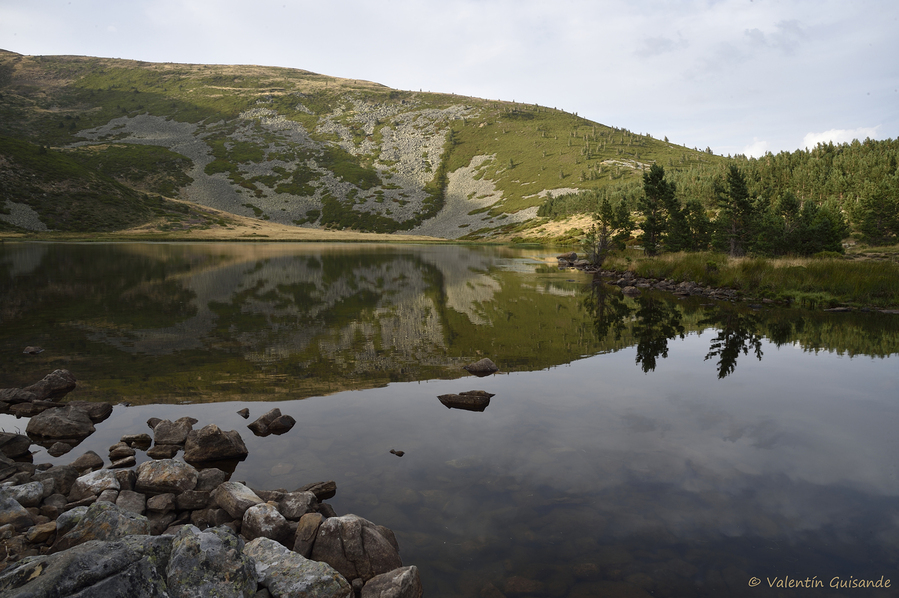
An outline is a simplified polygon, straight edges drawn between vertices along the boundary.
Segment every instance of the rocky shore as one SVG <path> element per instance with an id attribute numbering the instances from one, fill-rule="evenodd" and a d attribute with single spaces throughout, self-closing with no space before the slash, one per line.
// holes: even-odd
<path id="1" fill-rule="evenodd" d="M 110 464 L 91 450 L 65 465 L 33 464 L 31 448 L 35 439 L 64 454 L 110 413 L 96 403 L 55 403 L 76 385 L 72 374 L 59 369 L 28 388 L 0 390 L 0 411 L 31 416 L 26 434 L 0 432 L 0 594 L 6 597 L 219 596 L 304 596 L 312 598 L 374 597 L 419 598 L 423 592 L 417 567 L 403 565 L 394 533 L 389 529 L 352 514 L 338 516 L 326 501 L 337 493 L 334 481 L 316 482 L 293 489 L 262 490 L 229 479 L 237 463 L 248 455 L 238 431 L 223 431 L 213 424 L 194 430 L 192 417 L 171 421 L 153 418 L 147 422 L 152 433 L 127 434 L 109 450 Z M 272 411 L 251 424 L 256 434 L 282 433 L 291 427 L 293 419 Z M 137 450 L 144 450 L 153 459 L 134 466 Z M 184 461 L 171 458 L 183 449 Z"/>

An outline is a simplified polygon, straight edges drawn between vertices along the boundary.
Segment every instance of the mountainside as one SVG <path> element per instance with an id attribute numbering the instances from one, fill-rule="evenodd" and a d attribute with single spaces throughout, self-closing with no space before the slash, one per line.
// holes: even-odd
<path id="1" fill-rule="evenodd" d="M 163 228 L 185 219 L 177 215 L 193 209 L 205 227 L 228 226 L 227 218 L 209 215 L 175 199 L 242 216 L 293 226 L 418 234 L 447 238 L 487 238 L 510 234 L 535 225 L 538 208 L 553 195 L 641 180 L 642 171 L 654 163 L 687 167 L 723 161 L 721 157 L 597 123 L 552 108 L 444 94 L 392 90 L 376 83 L 330 77 L 300 70 L 269 67 L 162 64 L 71 56 L 31 57 L 0 50 L 0 227 L 80 231 L 117 230 L 160 221 Z"/>

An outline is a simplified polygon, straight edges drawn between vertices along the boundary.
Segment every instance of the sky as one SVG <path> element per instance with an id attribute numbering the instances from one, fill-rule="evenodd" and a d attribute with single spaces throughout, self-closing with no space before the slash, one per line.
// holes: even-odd
<path id="1" fill-rule="evenodd" d="M 754 156 L 813 147 L 819 142 L 899 138 L 899 3 L 894 0 L 527 0 L 251 0 L 0 0 L 0 48 L 26 55 L 82 55 L 164 62 L 219 64 L 250 64 L 296 68 L 333 76 L 372 81 L 397 89 L 432 91 L 535 104 L 567 110 L 594 121 L 724 155 L 744 154 Z"/>

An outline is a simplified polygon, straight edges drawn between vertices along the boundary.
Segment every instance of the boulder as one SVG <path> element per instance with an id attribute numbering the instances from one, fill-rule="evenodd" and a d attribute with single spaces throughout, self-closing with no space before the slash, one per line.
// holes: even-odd
<path id="1" fill-rule="evenodd" d="M 286 493 L 277 500 L 279 512 L 287 519 L 294 520 L 298 520 L 305 514 L 314 512 L 317 501 L 315 494 L 311 492 L 305 491 L 303 492 L 294 492 Z"/>
<path id="2" fill-rule="evenodd" d="M 74 468 L 79 471 L 83 471 L 86 469 L 96 470 L 102 468 L 104 464 L 104 460 L 98 454 L 93 451 L 87 451 L 70 464 Z"/>
<path id="3" fill-rule="evenodd" d="M 70 500 L 74 501 L 78 501 L 91 496 L 99 496 L 104 490 L 111 489 L 118 491 L 121 487 L 114 471 L 106 470 L 97 470 L 84 475 L 77 478 L 73 484 L 69 493 Z"/>
<path id="4" fill-rule="evenodd" d="M 185 525 L 176 533 L 166 572 L 169 595 L 175 598 L 193 598 L 197 596 L 237 597 L 248 597 L 256 594 L 257 584 L 256 562 L 242 552 L 244 542 L 226 528 L 215 528 L 203 531 L 192 525 Z"/>
<path id="5" fill-rule="evenodd" d="M 223 509 L 232 517 L 236 519 L 242 519 L 246 510 L 252 506 L 263 503 L 262 499 L 255 494 L 250 488 L 238 482 L 224 482 L 217 487 L 211 494 L 212 498 L 219 507 Z"/>
<path id="6" fill-rule="evenodd" d="M 459 409 L 472 411 L 483 412 L 489 404 L 491 398 L 496 395 L 480 390 L 464 391 L 458 394 L 451 394 L 439 395 L 438 398 L 442 404 L 449 408 Z"/>
<path id="7" fill-rule="evenodd" d="M 34 523 L 29 512 L 8 491 L 0 490 L 0 526 L 10 525 L 17 530 L 22 531 L 31 527 Z"/>
<path id="8" fill-rule="evenodd" d="M 476 376 L 483 377 L 494 373 L 498 371 L 498 368 L 494 362 L 488 358 L 485 358 L 463 367 L 463 369 Z"/>
<path id="9" fill-rule="evenodd" d="M 41 481 L 50 478 L 54 480 L 54 487 L 56 492 L 65 495 L 69 494 L 74 483 L 80 475 L 80 471 L 69 465 L 63 465 L 61 466 L 55 466 L 45 470 L 35 472 L 32 478 L 36 481 Z"/>
<path id="10" fill-rule="evenodd" d="M 190 417 L 182 417 L 174 422 L 167 420 L 162 420 L 153 427 L 155 445 L 183 445 L 197 420 Z"/>
<path id="11" fill-rule="evenodd" d="M 260 583 L 274 596 L 314 596 L 318 598 L 346 598 L 353 594 L 352 588 L 345 578 L 327 564 L 307 559 L 270 539 L 260 537 L 244 545 L 243 553 L 255 560 L 257 573 Z"/>
<path id="12" fill-rule="evenodd" d="M 274 421 L 282 416 L 280 409 L 274 408 L 269 411 L 258 418 L 253 422 L 247 426 L 256 436 L 264 437 L 270 435 L 269 425 Z"/>
<path id="13" fill-rule="evenodd" d="M 282 415 L 269 424 L 268 431 L 272 434 L 277 435 L 281 435 L 289 431 L 296 424 L 296 420 L 291 415 Z"/>
<path id="14" fill-rule="evenodd" d="M 373 577 L 403 567 L 392 532 L 369 521 L 355 515 L 327 518 L 320 526 L 312 550 L 312 559 L 330 564 L 348 580 L 359 578 L 366 582 Z"/>
<path id="15" fill-rule="evenodd" d="M 364 585 L 361 592 L 361 598 L 421 598 L 423 594 L 423 588 L 417 567 L 411 566 L 396 569 L 392 571 L 375 576 Z"/>
<path id="16" fill-rule="evenodd" d="M 75 439 L 79 441 L 93 433 L 95 429 L 92 420 L 85 411 L 77 407 L 68 405 L 46 410 L 31 418 L 25 429 L 29 436 L 44 439 Z"/>
<path id="17" fill-rule="evenodd" d="M 308 484 L 297 490 L 299 492 L 303 492 L 308 491 L 313 493 L 319 502 L 326 500 L 335 496 L 337 490 L 335 481 L 327 481 L 325 482 L 319 482 Z"/>
<path id="18" fill-rule="evenodd" d="M 150 495 L 169 493 L 178 494 L 196 488 L 198 473 L 196 469 L 188 464 L 175 460 L 168 459 L 164 460 L 145 461 L 137 467 L 137 479 L 135 483 L 135 491 Z"/>
<path id="19" fill-rule="evenodd" d="M 292 532 L 289 523 L 273 504 L 267 503 L 259 503 L 248 508 L 243 515 L 241 529 L 241 533 L 248 541 L 263 537 L 271 539 L 283 545 L 287 544 Z"/>
<path id="20" fill-rule="evenodd" d="M 160 445 L 158 444 L 147 450 L 146 454 L 153 459 L 173 459 L 180 451 L 182 447 L 181 445 Z"/>
<path id="21" fill-rule="evenodd" d="M 152 439 L 149 434 L 142 433 L 140 434 L 133 434 L 123 435 L 120 440 L 122 442 L 130 447 L 145 450 L 150 447 L 152 443 Z"/>
<path id="22" fill-rule="evenodd" d="M 293 550 L 305 557 L 309 558 L 312 552 L 312 548 L 319 528 L 325 517 L 319 513 L 309 513 L 302 516 L 299 521 L 298 526 L 295 533 Z"/>
<path id="23" fill-rule="evenodd" d="M 32 443 L 31 439 L 25 435 L 8 432 L 0 432 L 0 453 L 10 458 L 15 458 L 28 454 Z"/>
<path id="24" fill-rule="evenodd" d="M 185 445 L 184 460 L 190 463 L 202 463 L 233 460 L 244 460 L 249 452 L 237 431 L 223 431 L 214 424 L 210 424 L 198 430 L 194 430 L 189 433 Z"/>
<path id="25" fill-rule="evenodd" d="M 120 596 L 159 598 L 170 595 L 166 590 L 164 565 L 168 560 L 173 538 L 141 536 L 113 542 L 96 542 L 79 546 L 61 553 L 36 557 L 10 566 L 0 574 L 0 596 L 70 596 L 98 598 L 110 598 Z"/>
<path id="26" fill-rule="evenodd" d="M 76 379 L 68 370 L 58 369 L 52 372 L 36 383 L 24 388 L 25 391 L 32 393 L 36 396 L 36 400 L 53 399 L 58 399 L 63 397 L 76 387 Z"/>
<path id="27" fill-rule="evenodd" d="M 146 495 L 129 490 L 121 490 L 116 500 L 116 504 L 121 510 L 141 515 L 145 514 L 146 508 Z"/>
<path id="28" fill-rule="evenodd" d="M 85 412 L 94 424 L 104 421 L 112 414 L 113 408 L 112 404 L 102 402 L 73 401 L 66 404 L 80 409 Z"/>
<path id="29" fill-rule="evenodd" d="M 30 482 L 28 483 L 10 487 L 3 490 L 7 493 L 23 507 L 39 507 L 44 497 L 44 485 L 40 482 Z"/>
<path id="30" fill-rule="evenodd" d="M 69 452 L 74 448 L 71 444 L 64 442 L 59 441 L 54 443 L 47 449 L 48 455 L 55 457 L 59 457 Z"/>
<path id="31" fill-rule="evenodd" d="M 107 502 L 96 502 L 91 505 L 78 523 L 69 531 L 63 535 L 58 536 L 52 547 L 50 552 L 59 552 L 93 540 L 99 540 L 108 541 L 121 539 L 133 535 L 146 535 L 149 531 L 149 523 L 146 517 L 121 509 L 113 503 Z"/>
<path id="32" fill-rule="evenodd" d="M 197 485 L 195 489 L 197 491 L 203 491 L 210 492 L 227 480 L 228 474 L 221 470 L 213 467 L 211 468 L 207 468 L 199 471 Z"/>

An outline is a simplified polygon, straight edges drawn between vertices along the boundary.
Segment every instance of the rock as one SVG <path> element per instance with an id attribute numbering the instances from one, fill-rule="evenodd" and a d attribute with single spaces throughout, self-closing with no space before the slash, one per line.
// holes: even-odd
<path id="1" fill-rule="evenodd" d="M 59 457 L 71 451 L 73 447 L 71 444 L 63 442 L 55 442 L 47 449 L 48 455 L 55 457 Z"/>
<path id="2" fill-rule="evenodd" d="M 76 379 L 68 370 L 58 369 L 52 372 L 36 383 L 23 389 L 27 392 L 33 393 L 36 396 L 36 400 L 53 399 L 58 399 L 63 397 L 76 387 Z"/>
<path id="3" fill-rule="evenodd" d="M 117 444 L 110 447 L 109 456 L 110 461 L 117 461 L 129 457 L 133 457 L 136 455 L 136 451 L 123 442 Z"/>
<path id="4" fill-rule="evenodd" d="M 26 541 L 33 544 L 44 543 L 52 537 L 56 532 L 56 521 L 51 521 L 43 524 L 34 526 L 27 531 L 25 535 Z"/>
<path id="5" fill-rule="evenodd" d="M 246 509 L 242 519 L 241 533 L 248 541 L 263 537 L 271 539 L 285 546 L 292 533 L 289 523 L 273 504 L 265 503 L 259 503 Z"/>
<path id="6" fill-rule="evenodd" d="M 245 419 L 249 418 L 249 409 L 245 408 L 242 409 L 236 412 L 239 415 Z"/>
<path id="7" fill-rule="evenodd" d="M 146 517 L 122 510 L 113 503 L 105 502 L 96 502 L 89 507 L 79 522 L 69 531 L 58 538 L 51 548 L 51 552 L 59 552 L 92 540 L 102 540 L 107 541 L 120 539 L 133 535 L 146 535 L 149 531 L 149 523 Z"/>
<path id="8" fill-rule="evenodd" d="M 176 510 L 176 495 L 172 493 L 166 493 L 150 497 L 146 502 L 146 510 L 149 511 L 161 513 L 167 513 Z"/>
<path id="9" fill-rule="evenodd" d="M 227 480 L 228 475 L 223 471 L 216 468 L 207 468 L 199 471 L 197 485 L 195 489 L 197 491 L 203 491 L 210 492 Z"/>
<path id="10" fill-rule="evenodd" d="M 23 354 L 27 354 L 36 355 L 41 353 L 45 350 L 38 346 L 26 346 L 23 351 Z"/>
<path id="11" fill-rule="evenodd" d="M 146 508 L 146 496 L 141 493 L 135 492 L 131 490 L 121 490 L 116 500 L 116 504 L 121 510 L 141 515 L 145 514 Z"/>
<path id="12" fill-rule="evenodd" d="M 232 460 L 243 460 L 248 455 L 248 451 L 238 432 L 233 430 L 226 432 L 221 430 L 213 423 L 200 429 L 190 432 L 186 440 L 184 458 L 188 463 L 202 463 Z"/>
<path id="13" fill-rule="evenodd" d="M 238 482 L 224 482 L 217 487 L 211 494 L 212 498 L 218 506 L 226 511 L 232 517 L 236 519 L 242 519 L 246 510 L 250 507 L 263 502 L 253 491 L 246 486 Z"/>
<path id="14" fill-rule="evenodd" d="M 299 492 L 303 492 L 308 491 L 313 493 L 319 502 L 329 499 L 335 496 L 337 490 L 335 481 L 328 481 L 326 482 L 318 482 L 309 484 L 297 490 Z"/>
<path id="15" fill-rule="evenodd" d="M 111 404 L 103 402 L 72 401 L 67 404 L 77 408 L 85 412 L 94 424 L 100 423 L 105 420 L 111 415 L 113 408 Z"/>
<path id="16" fill-rule="evenodd" d="M 149 418 L 146 423 L 151 430 L 155 428 L 156 425 L 162 421 L 164 421 L 159 418 L 153 417 L 154 418 Z"/>
<path id="17" fill-rule="evenodd" d="M 136 458 L 133 456 L 129 456 L 113 461 L 108 467 L 108 469 L 113 469 L 128 468 L 133 467 L 136 463 Z"/>
<path id="18" fill-rule="evenodd" d="M 128 446 L 134 448 L 145 450 L 150 447 L 152 443 L 152 439 L 149 434 L 142 433 L 138 434 L 123 435 L 120 440 Z"/>
<path id="19" fill-rule="evenodd" d="M 96 502 L 105 502 L 116 503 L 118 498 L 119 490 L 110 488 L 101 492 L 99 496 L 96 498 Z"/>
<path id="20" fill-rule="evenodd" d="M 146 455 L 154 459 L 171 459 L 175 457 L 182 448 L 180 445 L 155 445 L 147 451 Z"/>
<path id="21" fill-rule="evenodd" d="M 21 531 L 30 528 L 34 523 L 30 514 L 10 493 L 0 490 L 0 526 L 10 525 L 15 529 Z"/>
<path id="22" fill-rule="evenodd" d="M 483 377 L 494 373 L 498 371 L 498 367 L 488 358 L 484 358 L 474 363 L 464 366 L 463 369 L 476 376 Z"/>
<path id="23" fill-rule="evenodd" d="M 135 471 L 128 469 L 126 470 L 119 470 L 115 472 L 116 478 L 119 482 L 122 490 L 132 490 L 133 492 L 137 479 L 137 475 Z"/>
<path id="24" fill-rule="evenodd" d="M 70 464 L 74 468 L 79 471 L 83 471 L 86 469 L 96 470 L 102 468 L 104 464 L 104 460 L 99 455 L 93 451 L 87 451 Z"/>
<path id="25" fill-rule="evenodd" d="M 169 595 L 165 583 L 166 575 L 164 566 L 171 551 L 173 538 L 158 538 L 143 536 L 108 542 L 94 542 L 78 546 L 64 552 L 40 556 L 11 566 L 0 574 L 0 594 L 7 596 L 64 596 L 100 598 L 111 598 L 121 596 L 159 598 Z"/>
<path id="26" fill-rule="evenodd" d="M 365 581 L 403 566 L 391 531 L 355 515 L 327 518 L 320 526 L 312 549 L 312 558 L 317 561 L 326 562 L 348 579 L 361 578 Z M 389 535 L 392 541 L 384 536 Z"/>
<path id="27" fill-rule="evenodd" d="M 196 469 L 188 464 L 174 460 L 173 459 L 148 461 L 140 464 L 137 469 L 137 479 L 135 483 L 135 491 L 150 495 L 169 493 L 178 494 L 196 488 L 198 473 Z"/>
<path id="28" fill-rule="evenodd" d="M 31 418 L 25 429 L 29 436 L 47 439 L 75 439 L 79 441 L 93 433 L 95 429 L 91 420 L 87 413 L 79 408 L 68 405 L 46 410 Z"/>
<path id="29" fill-rule="evenodd" d="M 296 424 L 296 420 L 291 415 L 282 415 L 269 424 L 268 431 L 272 434 L 277 435 L 281 435 L 289 431 Z"/>
<path id="30" fill-rule="evenodd" d="M 65 495 L 69 494 L 74 483 L 80 475 L 80 471 L 69 465 L 64 465 L 60 466 L 55 466 L 43 471 L 36 472 L 33 476 L 35 481 L 41 481 L 50 478 L 54 480 L 56 492 Z"/>
<path id="31" fill-rule="evenodd" d="M 175 536 L 166 572 L 169 595 L 175 598 L 193 598 L 197 596 L 244 597 L 256 595 L 257 583 L 256 562 L 242 552 L 244 545 L 240 538 L 221 527 L 203 531 L 192 525 L 184 525 Z"/>
<path id="32" fill-rule="evenodd" d="M 182 511 L 203 509 L 210 505 L 211 497 L 210 492 L 204 491 L 191 490 L 178 494 L 176 500 L 177 506 L 177 510 Z"/>
<path id="33" fill-rule="evenodd" d="M 315 494 L 308 491 L 286 493 L 277 500 L 279 512 L 286 518 L 292 520 L 298 520 L 306 514 L 314 512 L 317 501 Z"/>
<path id="34" fill-rule="evenodd" d="M 79 506 L 70 509 L 60 514 L 56 521 L 58 534 L 63 535 L 72 529 L 81 521 L 88 510 L 88 506 Z"/>
<path id="35" fill-rule="evenodd" d="M 18 418 L 23 417 L 32 417 L 50 408 L 57 407 L 57 403 L 47 400 L 38 400 L 30 402 L 24 402 L 10 406 L 9 412 Z"/>
<path id="36" fill-rule="evenodd" d="M 622 294 L 626 296 L 633 297 L 638 297 L 641 293 L 640 289 L 639 289 L 634 286 L 626 286 L 622 288 Z"/>
<path id="37" fill-rule="evenodd" d="M 197 420 L 190 417 L 183 417 L 173 422 L 166 420 L 160 420 L 153 428 L 155 445 L 183 445 Z"/>
<path id="38" fill-rule="evenodd" d="M 87 474 L 76 479 L 69 493 L 70 500 L 75 501 L 81 500 L 90 496 L 97 496 L 105 490 L 112 489 L 117 491 L 120 489 L 120 485 L 113 472 L 109 470 L 98 470 Z"/>
<path id="39" fill-rule="evenodd" d="M 557 260 L 562 261 L 574 262 L 578 260 L 576 251 L 569 253 L 564 253 L 557 256 L 556 257 Z"/>
<path id="40" fill-rule="evenodd" d="M 271 433 L 268 428 L 271 423 L 282 416 L 280 409 L 274 408 L 269 411 L 247 426 L 255 435 L 263 437 L 268 435 Z"/>
<path id="41" fill-rule="evenodd" d="M 39 507 L 44 497 L 44 485 L 40 482 L 32 482 L 7 488 L 3 491 L 10 495 L 15 500 L 24 507 Z"/>
<path id="42" fill-rule="evenodd" d="M 295 533 L 293 550 L 299 554 L 307 558 L 311 557 L 312 548 L 319 528 L 321 524 L 325 519 L 320 513 L 307 513 L 301 517 Z"/>
<path id="43" fill-rule="evenodd" d="M 267 538 L 258 538 L 244 545 L 243 553 L 255 560 L 257 573 L 260 583 L 271 592 L 272 596 L 307 596 L 319 598 L 346 598 L 352 595 L 352 588 L 345 578 L 327 564 L 308 559 Z"/>
<path id="44" fill-rule="evenodd" d="M 409 566 L 400 568 L 374 577 L 365 584 L 361 592 L 361 598 L 422 598 L 423 590 L 419 573 L 417 567 Z"/>
<path id="45" fill-rule="evenodd" d="M 464 391 L 458 394 L 447 394 L 438 396 L 439 401 L 448 408 L 452 408 L 472 411 L 483 412 L 489 404 L 491 398 L 496 395 L 480 390 Z"/>
<path id="46" fill-rule="evenodd" d="M 8 432 L 0 432 L 0 453 L 10 458 L 16 458 L 27 454 L 32 443 L 31 439 L 25 435 Z"/>

